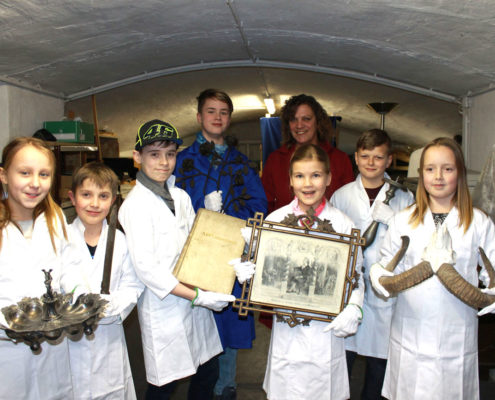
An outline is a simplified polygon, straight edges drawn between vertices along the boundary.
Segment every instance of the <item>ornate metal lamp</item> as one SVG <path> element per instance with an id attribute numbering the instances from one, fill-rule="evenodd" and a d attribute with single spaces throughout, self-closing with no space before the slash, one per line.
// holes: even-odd
<path id="1" fill-rule="evenodd" d="M 23 342 L 29 346 L 34 353 L 40 350 L 40 343 L 44 340 L 56 340 L 65 332 L 72 335 L 82 332 L 87 335 L 92 334 L 103 308 L 107 302 L 97 294 L 81 294 L 73 304 L 73 293 L 63 295 L 53 291 L 51 285 L 51 271 L 42 270 L 45 274 L 45 285 L 48 291 L 39 298 L 24 298 L 16 304 L 1 309 L 8 325 L 5 330 L 8 337 L 16 341 Z"/>
<path id="2" fill-rule="evenodd" d="M 383 130 L 385 129 L 385 115 L 388 113 L 398 105 L 398 103 L 386 102 L 377 102 L 375 103 L 369 103 L 368 106 L 381 116 L 381 120 L 380 129 Z"/>

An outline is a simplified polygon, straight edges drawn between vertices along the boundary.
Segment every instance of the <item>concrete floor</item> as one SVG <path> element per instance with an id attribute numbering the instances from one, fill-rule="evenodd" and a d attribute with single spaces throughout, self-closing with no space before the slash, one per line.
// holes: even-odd
<path id="1" fill-rule="evenodd" d="M 258 318 L 256 314 L 256 338 L 252 349 L 239 351 L 238 360 L 237 381 L 238 385 L 237 394 L 237 400 L 266 400 L 266 395 L 262 388 L 270 339 L 270 329 L 258 322 Z M 484 316 L 480 321 L 479 353 L 480 365 L 480 400 L 494 399 L 495 387 L 495 315 Z M 138 321 L 135 309 L 124 323 L 130 359 L 138 400 L 144 399 L 144 395 L 147 387 Z M 364 360 L 358 356 L 355 362 L 351 379 L 351 399 L 359 399 L 363 382 L 364 370 Z M 174 400 L 183 400 L 187 398 L 188 382 L 186 378 L 178 386 L 172 398 Z M 492 380 L 489 375 L 493 375 Z"/>

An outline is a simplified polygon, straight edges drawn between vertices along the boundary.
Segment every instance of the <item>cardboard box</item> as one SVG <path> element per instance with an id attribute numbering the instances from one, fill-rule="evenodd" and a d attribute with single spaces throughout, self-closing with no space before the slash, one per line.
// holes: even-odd
<path id="1" fill-rule="evenodd" d="M 94 143 L 94 126 L 91 124 L 79 121 L 74 121 L 69 120 L 65 121 L 44 121 L 44 128 L 51 132 L 56 137 L 57 141 L 66 142 L 89 143 Z"/>

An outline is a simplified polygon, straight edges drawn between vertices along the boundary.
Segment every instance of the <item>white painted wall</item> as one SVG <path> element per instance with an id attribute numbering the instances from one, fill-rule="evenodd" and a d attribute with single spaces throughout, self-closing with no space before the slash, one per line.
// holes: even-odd
<path id="1" fill-rule="evenodd" d="M 0 147 L 2 148 L 12 139 L 19 136 L 31 136 L 37 130 L 43 127 L 43 121 L 52 120 L 61 120 L 64 114 L 64 101 L 59 99 L 9 85 L 2 85 L 0 88 Z"/>
<path id="2" fill-rule="evenodd" d="M 481 171 L 495 142 L 495 90 L 483 94 L 465 99 L 465 112 L 463 118 L 463 139 L 467 166 L 469 170 Z"/>

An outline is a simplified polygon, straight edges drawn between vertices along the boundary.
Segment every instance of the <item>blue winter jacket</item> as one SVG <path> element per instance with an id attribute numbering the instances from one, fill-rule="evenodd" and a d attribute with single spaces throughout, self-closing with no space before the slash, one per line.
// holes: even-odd
<path id="1" fill-rule="evenodd" d="M 243 219 L 252 218 L 256 212 L 267 213 L 267 201 L 261 181 L 256 171 L 249 166 L 249 160 L 233 146 L 229 146 L 223 155 L 213 154 L 213 145 L 201 145 L 196 140 L 191 146 L 178 153 L 175 173 L 177 186 L 187 191 L 191 198 L 194 209 L 204 208 L 204 196 L 213 191 L 222 190 L 223 206 L 223 211 L 228 215 Z M 247 317 L 239 317 L 237 311 L 230 306 L 221 312 L 215 312 L 215 318 L 223 347 L 240 348 L 252 348 L 252 341 L 255 337 L 254 322 L 252 314 Z M 237 299 L 241 297 L 242 286 L 236 281 L 234 287 L 233 294 Z"/>

